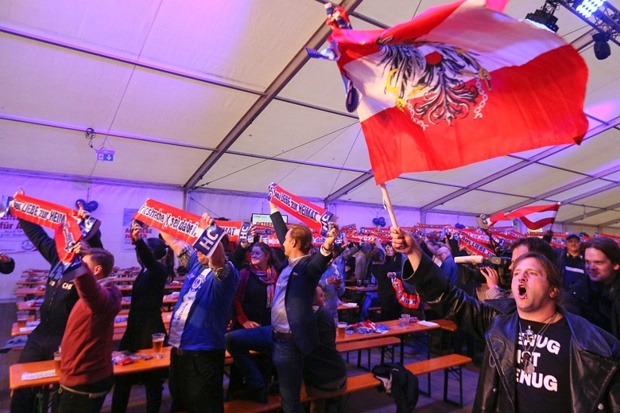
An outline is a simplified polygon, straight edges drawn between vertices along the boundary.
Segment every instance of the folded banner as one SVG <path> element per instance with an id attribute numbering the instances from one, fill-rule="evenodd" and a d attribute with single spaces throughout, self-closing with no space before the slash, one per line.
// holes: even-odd
<path id="1" fill-rule="evenodd" d="M 279 207 L 297 218 L 311 228 L 320 231 L 321 235 L 325 236 L 329 230 L 329 222 L 335 222 L 336 218 L 332 213 L 286 191 L 275 183 L 271 183 L 268 188 L 269 200 Z"/>
<path id="2" fill-rule="evenodd" d="M 147 199 L 144 205 L 140 207 L 133 217 L 134 219 L 152 227 L 177 239 L 187 243 L 205 255 L 210 256 L 226 232 L 221 228 L 216 225 L 212 225 L 206 228 L 201 228 L 200 223 L 201 217 L 191 213 L 163 203 L 151 199 Z"/>
<path id="3" fill-rule="evenodd" d="M 72 250 L 73 246 L 83 238 L 88 239 L 97 232 L 100 226 L 100 221 L 89 216 L 84 217 L 79 215 L 79 211 L 60 205 L 34 198 L 21 194 L 17 194 L 10 204 L 10 210 L 12 214 L 19 218 L 54 230 L 54 238 L 59 258 L 64 263 L 72 262 L 75 258 L 75 254 Z"/>
<path id="4" fill-rule="evenodd" d="M 551 145 L 580 143 L 588 128 L 588 123 L 583 110 L 588 72 L 585 61 L 576 50 L 559 36 L 502 14 L 508 0 L 465 0 L 434 7 L 406 22 L 390 28 L 378 30 L 354 30 L 334 28 L 329 40 L 337 52 L 337 64 L 343 77 L 350 80 L 361 96 L 358 112 L 376 182 L 380 184 L 397 177 L 404 172 L 450 169 L 503 155 Z M 445 148 L 454 148 L 448 155 Z"/>
<path id="5" fill-rule="evenodd" d="M 520 219 L 527 228 L 531 230 L 540 229 L 549 224 L 553 224 L 560 207 L 560 203 L 554 203 L 556 204 L 531 206 L 524 207 L 507 213 L 505 212 L 501 212 L 493 215 L 488 218 L 487 222 L 492 225 L 499 221 L 508 220 Z"/>
<path id="6" fill-rule="evenodd" d="M 395 273 L 387 273 L 390 279 L 397 299 L 400 304 L 404 307 L 412 309 L 418 309 L 422 300 L 419 294 L 415 291 L 412 293 L 407 292 L 403 284 L 402 280 L 395 275 Z"/>

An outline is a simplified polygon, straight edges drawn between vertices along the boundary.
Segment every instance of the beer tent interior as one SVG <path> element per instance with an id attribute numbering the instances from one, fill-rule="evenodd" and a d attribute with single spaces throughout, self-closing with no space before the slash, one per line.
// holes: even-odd
<path id="1" fill-rule="evenodd" d="M 115 254 L 119 267 L 135 265 L 135 254 L 126 244 L 126 229 L 132 212 L 149 197 L 190 211 L 237 220 L 249 220 L 253 213 L 268 213 L 267 186 L 272 182 L 337 214 L 340 224 L 373 227 L 373 218 L 389 216 L 382 206 L 381 193 L 374 180 L 365 143 L 356 114 L 347 112 L 342 81 L 335 62 L 308 58 L 304 47 L 323 48 L 329 32 L 323 3 L 314 0 L 162 1 L 69 1 L 4 0 L 0 12 L 0 195 L 9 196 L 21 185 L 30 196 L 73 207 L 77 199 L 99 203 L 94 215 L 102 220 L 103 244 Z M 578 49 L 587 63 L 589 73 L 585 109 L 590 127 L 583 144 L 546 147 L 487 160 L 451 170 L 405 173 L 387 185 L 400 225 L 459 223 L 475 227 L 477 215 L 511 210 L 523 206 L 562 202 L 553 230 L 620 234 L 620 128 L 620 47 L 611 41 L 611 56 L 599 61 L 593 52 L 592 27 L 564 7 L 557 7 L 558 34 Z M 355 29 L 373 29 L 394 26 L 445 0 L 344 0 Z M 14 256 L 19 267 L 7 280 L 19 278 L 20 269 L 48 267 L 5 218 L 0 248 Z M 543 6 L 544 0 L 512 0 L 505 13 L 519 20 Z M 5 282 L 0 299 L 11 299 L 13 283 Z M 113 153 L 113 161 L 98 160 L 98 154 Z M 619 0 L 608 3 L 619 8 Z"/>

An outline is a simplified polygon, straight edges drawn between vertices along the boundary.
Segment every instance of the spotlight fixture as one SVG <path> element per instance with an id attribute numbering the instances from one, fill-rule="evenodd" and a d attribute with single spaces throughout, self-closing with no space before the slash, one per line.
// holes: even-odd
<path id="1" fill-rule="evenodd" d="M 609 36 L 605 33 L 595 33 L 592 37 L 594 41 L 594 49 L 595 57 L 599 60 L 603 60 L 610 56 L 611 52 L 610 46 L 608 42 Z"/>
<path id="2" fill-rule="evenodd" d="M 580 1 L 578 0 L 573 4 L 573 8 L 584 17 L 588 18 L 596 11 L 601 7 L 605 0 L 582 0 Z"/>
<path id="3" fill-rule="evenodd" d="M 553 0 L 547 0 L 543 6 L 539 9 L 535 10 L 535 13 L 527 13 L 525 20 L 536 26 L 555 33 L 557 32 L 559 28 L 557 24 L 556 25 L 558 19 L 553 15 L 558 6 L 557 1 Z"/>

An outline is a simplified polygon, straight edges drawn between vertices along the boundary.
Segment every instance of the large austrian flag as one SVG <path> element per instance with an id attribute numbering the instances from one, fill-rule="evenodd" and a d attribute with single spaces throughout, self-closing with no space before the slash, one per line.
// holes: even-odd
<path id="1" fill-rule="evenodd" d="M 587 77 L 587 66 L 576 50 L 557 35 L 501 14 L 508 0 L 466 0 L 433 8 L 410 21 L 388 29 L 366 31 L 334 29 L 331 38 L 337 45 L 340 54 L 338 65 L 343 75 L 350 79 L 362 96 L 358 112 L 377 183 L 383 183 L 405 172 L 444 170 L 503 155 L 550 145 L 580 143 L 587 130 L 588 124 L 583 109 Z"/>

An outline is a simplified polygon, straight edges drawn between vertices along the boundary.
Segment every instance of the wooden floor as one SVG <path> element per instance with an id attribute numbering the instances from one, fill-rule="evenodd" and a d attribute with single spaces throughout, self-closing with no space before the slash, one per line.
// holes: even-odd
<path id="1" fill-rule="evenodd" d="M 425 413 L 470 412 L 474 397 L 478 378 L 478 368 L 474 366 L 468 366 L 463 371 L 463 390 L 465 406 L 460 408 L 442 402 L 443 392 L 443 372 L 432 373 L 432 397 L 421 396 L 415 411 Z M 346 402 L 347 412 L 384 413 L 392 413 L 397 411 L 394 401 L 384 393 L 372 390 L 351 394 Z M 17 362 L 19 351 L 12 350 L 4 354 L 0 354 L 0 413 L 9 412 L 10 402 L 10 396 L 8 388 L 8 370 L 10 365 Z M 0 304 L 0 348 L 10 337 L 11 322 L 15 319 L 15 303 Z M 144 391 L 142 387 L 134 386 L 128 408 L 128 413 L 144 413 L 145 409 Z M 421 354 L 415 354 L 414 348 L 406 347 L 406 363 L 421 359 Z M 170 407 L 170 399 L 166 383 L 164 387 L 164 394 L 161 412 L 168 412 Z M 349 374 L 353 375 L 365 372 L 356 368 L 353 361 L 357 355 L 351 352 L 351 362 L 349 366 Z M 450 386 L 450 395 L 452 399 L 458 399 L 458 386 L 454 380 Z M 111 397 L 109 394 L 104 405 L 103 412 L 110 412 Z M 379 352 L 375 350 L 371 361 L 372 365 L 379 363 Z M 421 387 L 426 388 L 426 376 L 420 376 Z"/>

